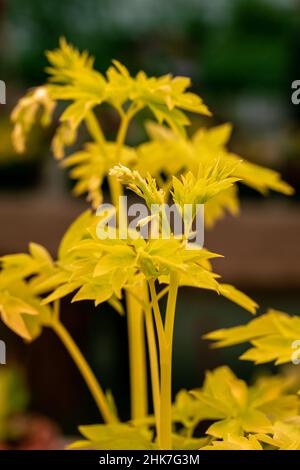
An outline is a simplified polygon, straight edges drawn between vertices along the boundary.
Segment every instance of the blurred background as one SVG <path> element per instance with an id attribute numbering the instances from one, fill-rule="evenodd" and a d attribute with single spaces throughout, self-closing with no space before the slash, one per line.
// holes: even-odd
<path id="1" fill-rule="evenodd" d="M 289 198 L 274 194 L 266 200 L 250 189 L 241 188 L 242 212 L 239 218 L 228 217 L 206 234 L 206 245 L 211 250 L 225 254 L 225 259 L 218 261 L 216 268 L 224 278 L 254 297 L 261 306 L 261 313 L 271 306 L 293 314 L 300 314 L 300 218 L 299 199 L 300 177 L 300 107 L 291 103 L 291 82 L 300 78 L 300 6 L 297 0 L 132 0 L 55 0 L 44 2 L 37 0 L 0 0 L 0 78 L 7 84 L 7 104 L 0 107 L 0 255 L 25 250 L 30 241 L 42 243 L 55 255 L 59 240 L 69 224 L 86 206 L 85 200 L 75 200 L 70 193 L 70 183 L 49 154 L 49 144 L 53 130 L 43 131 L 37 128 L 26 156 L 17 156 L 11 147 L 9 114 L 12 108 L 27 89 L 45 82 L 45 50 L 57 47 L 59 37 L 64 36 L 77 47 L 89 50 L 96 58 L 96 67 L 104 72 L 114 57 L 125 63 L 133 74 L 142 68 L 149 74 L 180 74 L 192 77 L 193 90 L 201 95 L 214 114 L 214 118 L 203 122 L 208 126 L 229 121 L 235 125 L 230 149 L 250 160 L 280 170 L 285 179 L 296 188 L 296 196 Z M 0 338 L 7 342 L 7 367 L 17 368 L 17 376 L 22 378 L 28 399 L 21 401 L 21 410 L 27 410 L 58 423 L 63 433 L 74 434 L 78 424 L 95 423 L 98 418 L 97 412 L 79 375 L 65 351 L 51 332 L 45 331 L 39 339 L 28 347 L 0 323 Z M 202 383 L 204 370 L 228 363 L 238 375 L 251 380 L 254 368 L 252 364 L 238 361 L 238 355 L 246 348 L 238 347 L 213 352 L 200 336 L 216 328 L 246 323 L 250 315 L 225 300 L 201 291 L 185 290 L 180 297 L 176 320 L 173 389 L 197 387 Z M 104 387 L 112 390 L 122 418 L 129 419 L 129 395 L 126 320 L 105 306 L 95 310 L 89 301 L 71 305 L 64 301 L 63 319 L 96 371 Z M 108 114 L 105 119 L 106 133 L 111 134 L 115 125 L 113 117 Z M 135 143 L 144 139 L 138 122 L 132 131 Z M 0 376 L 0 396 L 8 379 Z M 202 120 L 193 119 L 193 127 L 203 124 Z M 257 370 L 271 368 L 265 365 Z"/>

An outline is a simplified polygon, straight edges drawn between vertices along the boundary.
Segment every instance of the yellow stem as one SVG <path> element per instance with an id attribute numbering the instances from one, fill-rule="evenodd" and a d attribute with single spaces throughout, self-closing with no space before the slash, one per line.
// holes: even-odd
<path id="1" fill-rule="evenodd" d="M 118 212 L 119 208 L 119 198 L 123 193 L 121 184 L 120 184 L 116 178 L 116 177 L 108 175 L 107 180 L 108 178 L 108 183 L 112 202 L 115 207 L 117 212 Z"/>
<path id="2" fill-rule="evenodd" d="M 71 336 L 61 322 L 54 320 L 50 325 L 49 325 L 57 335 L 65 346 L 85 381 L 103 418 L 106 423 L 112 423 L 117 422 L 117 418 L 110 411 L 105 395 L 92 370 Z"/>
<path id="3" fill-rule="evenodd" d="M 160 434 L 160 386 L 159 371 L 158 362 L 157 345 L 154 327 L 152 312 L 147 285 L 145 287 L 145 300 L 146 304 L 145 313 L 146 329 L 148 345 L 149 354 L 150 370 L 152 390 L 153 405 L 156 425 L 157 436 L 161 435 Z"/>
<path id="4" fill-rule="evenodd" d="M 137 419 L 142 418 L 147 415 L 147 374 L 145 352 L 145 344 L 144 319 L 142 308 L 137 301 L 135 301 L 127 294 L 127 308 L 128 330 L 131 391 L 131 400 L 132 418 Z M 134 115 L 140 108 L 135 105 L 131 105 L 126 113 L 122 111 L 120 114 L 121 121 L 116 140 L 116 149 L 114 159 L 115 164 L 119 163 L 120 156 L 124 145 L 130 121 Z M 86 125 L 92 137 L 105 148 L 105 139 L 100 125 L 92 111 L 86 116 Z M 108 182 L 110 190 L 111 199 L 118 212 L 119 209 L 119 198 L 122 194 L 122 187 L 115 177 L 108 176 Z"/>
<path id="5" fill-rule="evenodd" d="M 162 299 L 160 298 L 162 298 L 167 294 L 169 290 L 169 286 L 167 286 L 158 293 L 160 294 L 157 294 L 157 299 L 158 301 Z"/>
<path id="6" fill-rule="evenodd" d="M 53 302 L 53 318 L 57 321 L 59 321 L 60 313 L 60 299 L 58 299 Z"/>
<path id="7" fill-rule="evenodd" d="M 115 163 L 118 164 L 119 162 L 120 155 L 122 150 L 122 146 L 124 145 L 127 132 L 130 121 L 130 117 L 126 114 L 125 114 L 121 121 L 120 127 L 118 133 L 116 142 Z"/>
<path id="8" fill-rule="evenodd" d="M 166 450 L 172 449 L 172 354 L 173 334 L 175 314 L 178 289 L 178 277 L 177 273 L 171 273 L 170 278 L 170 288 L 169 290 L 167 306 L 165 322 L 165 339 L 166 341 L 165 348 L 162 348 L 160 357 L 161 379 L 161 426 L 160 445 L 161 449 Z"/>
<path id="9" fill-rule="evenodd" d="M 95 115 L 93 111 L 92 110 L 87 113 L 87 114 L 85 118 L 85 122 L 88 130 L 90 134 L 96 142 L 102 144 L 104 148 L 105 146 L 106 140 L 102 130 L 100 124 Z"/>
<path id="10" fill-rule="evenodd" d="M 128 129 L 130 122 L 134 116 L 141 108 L 141 106 L 134 103 L 132 103 L 127 111 L 127 112 L 122 111 L 120 114 L 121 120 L 120 126 L 118 132 L 116 140 L 116 148 L 115 159 L 117 165 L 118 163 L 118 159 L 119 159 L 122 148 L 123 144 L 124 145 Z"/>
<path id="11" fill-rule="evenodd" d="M 131 415 L 132 419 L 140 419 L 146 416 L 148 411 L 147 382 L 146 351 L 145 342 L 144 319 L 143 309 L 140 303 L 127 292 L 126 294 L 127 310 L 128 337 L 129 347 L 130 377 L 131 399 Z M 130 121 L 135 113 L 138 111 L 138 107 L 131 106 L 127 112 L 121 114 L 121 121 L 117 136 L 116 142 L 115 163 L 119 163 L 120 156 L 126 137 Z M 122 188 L 119 182 L 113 177 L 108 178 L 110 188 L 111 198 L 118 211 L 119 201 L 119 197 L 122 193 Z"/>
<path id="12" fill-rule="evenodd" d="M 144 303 L 146 302 L 140 298 L 137 294 L 132 291 L 131 290 L 131 295 L 138 301 L 143 309 L 144 311 L 147 305 L 148 307 L 148 304 Z M 161 300 L 168 292 L 169 291 L 169 287 L 167 286 L 158 293 L 160 294 L 156 294 L 156 297 L 157 301 Z M 151 300 L 149 306 L 151 310 L 152 308 L 153 310 L 153 304 Z"/>
<path id="13" fill-rule="evenodd" d="M 171 372 L 171 355 L 169 347 L 165 352 L 161 354 L 160 359 L 161 383 L 161 397 L 160 420 L 161 425 L 160 429 L 159 444 L 161 450 L 172 450 L 172 436 L 171 395 L 171 383 L 172 379 Z"/>
<path id="14" fill-rule="evenodd" d="M 173 341 L 173 337 L 174 323 L 176 306 L 178 290 L 179 283 L 178 274 L 175 272 L 171 272 L 170 277 L 170 285 L 168 297 L 166 313 L 165 322 L 165 332 L 168 345 L 172 347 Z"/>
<path id="15" fill-rule="evenodd" d="M 147 416 L 147 388 L 145 342 L 144 321 L 144 317 L 142 308 L 139 302 L 127 290 L 126 295 L 128 334 L 129 349 L 130 371 L 131 401 L 131 418 L 137 420 Z M 138 287 L 142 292 L 142 285 Z"/>
<path id="16" fill-rule="evenodd" d="M 149 281 L 149 285 L 154 315 L 156 326 L 159 344 L 160 350 L 164 347 L 165 341 L 165 334 L 160 310 L 158 302 L 158 298 L 155 287 L 155 283 L 154 279 L 150 279 Z"/>

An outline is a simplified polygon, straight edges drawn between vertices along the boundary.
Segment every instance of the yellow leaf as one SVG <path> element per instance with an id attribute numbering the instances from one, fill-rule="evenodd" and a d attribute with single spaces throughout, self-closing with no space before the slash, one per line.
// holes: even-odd
<path id="1" fill-rule="evenodd" d="M 45 263 L 49 265 L 52 265 L 52 258 L 48 251 L 42 246 L 38 244 L 34 243 L 30 243 L 29 246 L 29 251 L 32 257 L 43 263 Z"/>
<path id="2" fill-rule="evenodd" d="M 62 285 L 57 288 L 42 301 L 42 305 L 45 305 L 59 299 L 64 297 L 80 287 L 80 281 L 75 281 L 73 282 L 67 283 Z"/>
<path id="3" fill-rule="evenodd" d="M 236 303 L 253 314 L 255 313 L 257 308 L 258 308 L 258 304 L 245 294 L 237 289 L 233 286 L 228 284 L 219 284 L 219 293 L 233 302 Z"/>
<path id="4" fill-rule="evenodd" d="M 73 246 L 75 244 L 82 239 L 87 229 L 90 224 L 92 219 L 92 215 L 90 210 L 88 210 L 83 213 L 73 222 L 65 233 L 62 239 L 59 247 L 58 254 L 59 260 L 68 256 L 69 252 Z"/>
<path id="5" fill-rule="evenodd" d="M 50 318 L 51 313 L 49 308 L 40 305 L 40 299 L 32 293 L 28 284 L 21 281 L 18 281 L 9 286 L 7 290 L 0 292 L 0 311 L 1 317 L 4 323 L 17 334 L 30 342 L 40 334 L 42 326 L 47 324 Z"/>
<path id="6" fill-rule="evenodd" d="M 273 427 L 272 430 L 273 437 L 265 435 L 257 435 L 257 439 L 282 450 L 300 450 L 300 429 L 299 425 L 281 422 L 276 422 Z"/>
<path id="7" fill-rule="evenodd" d="M 146 433 L 125 423 L 119 423 L 112 425 L 98 425 L 80 426 L 79 430 L 86 440 L 82 441 L 78 441 L 72 444 L 67 448 L 71 449 L 82 449 L 105 450 L 148 450 L 155 449 L 155 445 L 151 441 L 151 433 Z"/>
<path id="8" fill-rule="evenodd" d="M 263 449 L 256 437 L 251 435 L 247 437 L 248 438 L 234 435 L 228 435 L 226 439 L 222 440 L 216 440 L 211 443 L 211 445 L 205 446 L 200 450 L 258 450 L 263 450 Z"/>
<path id="9" fill-rule="evenodd" d="M 253 320 L 246 325 L 232 328 L 219 330 L 205 335 L 205 338 L 216 341 L 215 346 L 220 347 L 227 346 L 244 342 L 250 342 L 252 347 L 245 352 L 241 357 L 241 359 L 254 361 L 256 364 L 273 361 L 277 364 L 281 364 L 292 361 L 293 358 L 297 359 L 297 348 L 293 347 L 294 342 L 300 339 L 300 317 L 290 316 L 282 312 L 270 309 L 267 313 Z"/>
<path id="10" fill-rule="evenodd" d="M 243 381 L 238 379 L 226 365 L 207 373 L 203 388 L 190 391 L 194 400 L 183 395 L 185 406 L 179 406 L 178 398 L 174 410 L 174 419 L 179 421 L 186 427 L 195 428 L 199 422 L 207 420 L 215 421 L 207 430 L 207 434 L 226 440 L 228 435 L 237 436 L 243 436 L 248 433 L 270 433 L 275 421 L 297 415 L 299 410 L 299 400 L 297 396 L 287 393 L 288 383 L 284 377 L 266 377 L 262 380 L 258 380 L 254 385 L 249 386 Z"/>
<path id="11" fill-rule="evenodd" d="M 92 284 L 84 284 L 73 298 L 72 302 L 83 300 L 95 300 L 95 304 L 96 306 L 110 299 L 113 293 L 112 285 L 106 284 L 100 286 L 96 286 Z"/>
<path id="12" fill-rule="evenodd" d="M 51 98 L 46 87 L 39 87 L 31 90 L 22 98 L 20 100 L 14 109 L 11 115 L 11 119 L 14 125 L 12 137 L 13 145 L 18 153 L 22 153 L 25 151 L 27 138 L 34 124 L 38 119 L 39 111 L 41 108 L 42 112 L 40 120 L 43 126 L 46 126 L 50 124 L 55 107 L 55 103 Z"/>

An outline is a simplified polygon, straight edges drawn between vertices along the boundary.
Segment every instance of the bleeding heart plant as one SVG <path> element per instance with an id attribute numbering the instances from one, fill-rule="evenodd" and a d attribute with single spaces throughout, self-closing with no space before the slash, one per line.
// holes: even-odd
<path id="1" fill-rule="evenodd" d="M 272 448 L 290 446 L 294 438 L 300 442 L 298 422 L 286 423 L 286 419 L 298 416 L 299 398 L 290 392 L 291 382 L 277 377 L 266 378 L 249 387 L 225 366 L 207 374 L 203 388 L 189 393 L 181 390 L 172 406 L 172 366 L 173 332 L 178 292 L 182 286 L 213 290 L 254 314 L 258 304 L 231 285 L 221 283 L 218 275 L 213 272 L 210 260 L 217 255 L 199 247 L 189 251 L 186 244 L 186 234 L 144 239 L 139 230 L 128 230 L 126 237 L 121 237 L 117 226 L 114 238 L 100 239 L 97 235 L 98 216 L 94 211 L 103 200 L 102 183 L 107 178 L 111 199 L 117 212 L 122 210 L 118 203 L 125 187 L 134 192 L 149 207 L 154 204 L 163 206 L 171 200 L 181 209 L 186 203 L 192 206 L 191 226 L 196 213 L 196 204 L 204 204 L 206 225 L 210 227 L 228 211 L 235 215 L 239 209 L 237 185 L 241 182 L 265 194 L 273 190 L 289 195 L 294 191 L 276 172 L 253 164 L 228 151 L 226 147 L 231 131 L 229 124 L 208 129 L 202 128 L 189 138 L 186 128 L 190 123 L 186 111 L 210 116 L 210 112 L 200 97 L 186 90 L 190 85 L 189 78 L 166 75 L 155 79 L 141 71 L 134 77 L 116 60 L 104 76 L 93 68 L 93 59 L 85 52 L 81 53 L 62 38 L 59 49 L 47 53 L 49 80 L 47 84 L 30 91 L 17 105 L 12 114 L 14 143 L 17 150 L 23 152 L 32 126 L 39 120 L 42 125 L 50 125 L 57 102 L 67 102 L 52 142 L 53 155 L 61 161 L 62 166 L 70 168 L 70 177 L 76 180 L 74 191 L 76 195 L 86 194 L 92 208 L 81 215 L 70 227 L 61 241 L 56 260 L 41 246 L 31 242 L 28 253 L 3 256 L 0 277 L 0 306 L 2 319 L 7 326 L 27 341 L 35 340 L 45 326 L 51 328 L 62 341 L 78 367 L 100 411 L 104 424 L 79 427 L 86 440 L 74 443 L 71 448 L 121 449 L 261 449 L 266 445 Z M 93 300 L 96 306 L 107 301 L 122 315 L 126 298 L 131 384 L 131 421 L 121 424 L 111 394 L 105 394 L 85 359 L 60 319 L 60 299 L 72 293 L 74 301 Z M 242 330 L 212 333 L 211 337 L 227 344 L 247 339 L 252 341 L 256 349 L 249 355 L 257 357 L 263 347 L 261 336 L 274 334 L 267 329 L 255 329 L 254 322 Z M 130 123 L 143 108 L 149 109 L 154 121 L 144 123 L 149 140 L 134 147 L 126 144 Z M 119 126 L 115 140 L 107 140 L 101 126 L 101 107 L 104 103 L 112 108 L 119 118 Z M 78 128 L 84 124 L 91 140 L 75 153 L 65 156 L 66 147 L 72 146 L 77 140 Z M 147 369 L 147 352 L 149 357 L 153 410 L 153 417 L 150 412 L 146 383 Z M 203 437 L 197 437 L 196 427 L 203 420 L 214 421 Z M 164 214 L 162 209 L 158 214 L 159 232 L 162 236 Z M 167 295 L 165 313 L 160 300 Z"/>

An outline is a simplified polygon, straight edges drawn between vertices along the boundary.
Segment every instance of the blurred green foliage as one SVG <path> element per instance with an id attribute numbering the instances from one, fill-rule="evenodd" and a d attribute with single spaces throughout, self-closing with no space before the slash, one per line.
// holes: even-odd
<path id="1" fill-rule="evenodd" d="M 28 402 L 28 393 L 24 378 L 20 370 L 16 368 L 6 366 L 0 368 L 0 441 L 6 440 L 9 436 L 9 425 L 8 420 L 15 415 L 22 412 L 26 409 Z"/>
<path id="2" fill-rule="evenodd" d="M 293 58 L 293 53 L 298 41 L 299 7 L 295 1 L 241 0 L 214 1 L 176 0 L 162 2 L 158 0 L 71 0 L 44 2 L 37 0 L 11 0 L 7 3 L 4 24 L 4 38 L 8 43 L 4 51 L 5 61 L 13 77 L 18 77 L 31 85 L 42 80 L 41 72 L 45 64 L 44 50 L 56 47 L 59 36 L 63 35 L 80 48 L 87 48 L 97 59 L 97 64 L 100 69 L 106 68 L 114 56 L 129 65 L 133 72 L 140 67 L 151 73 L 170 72 L 191 74 L 194 82 L 204 81 L 205 87 L 225 93 L 229 90 L 268 88 L 278 92 L 287 79 Z"/>

